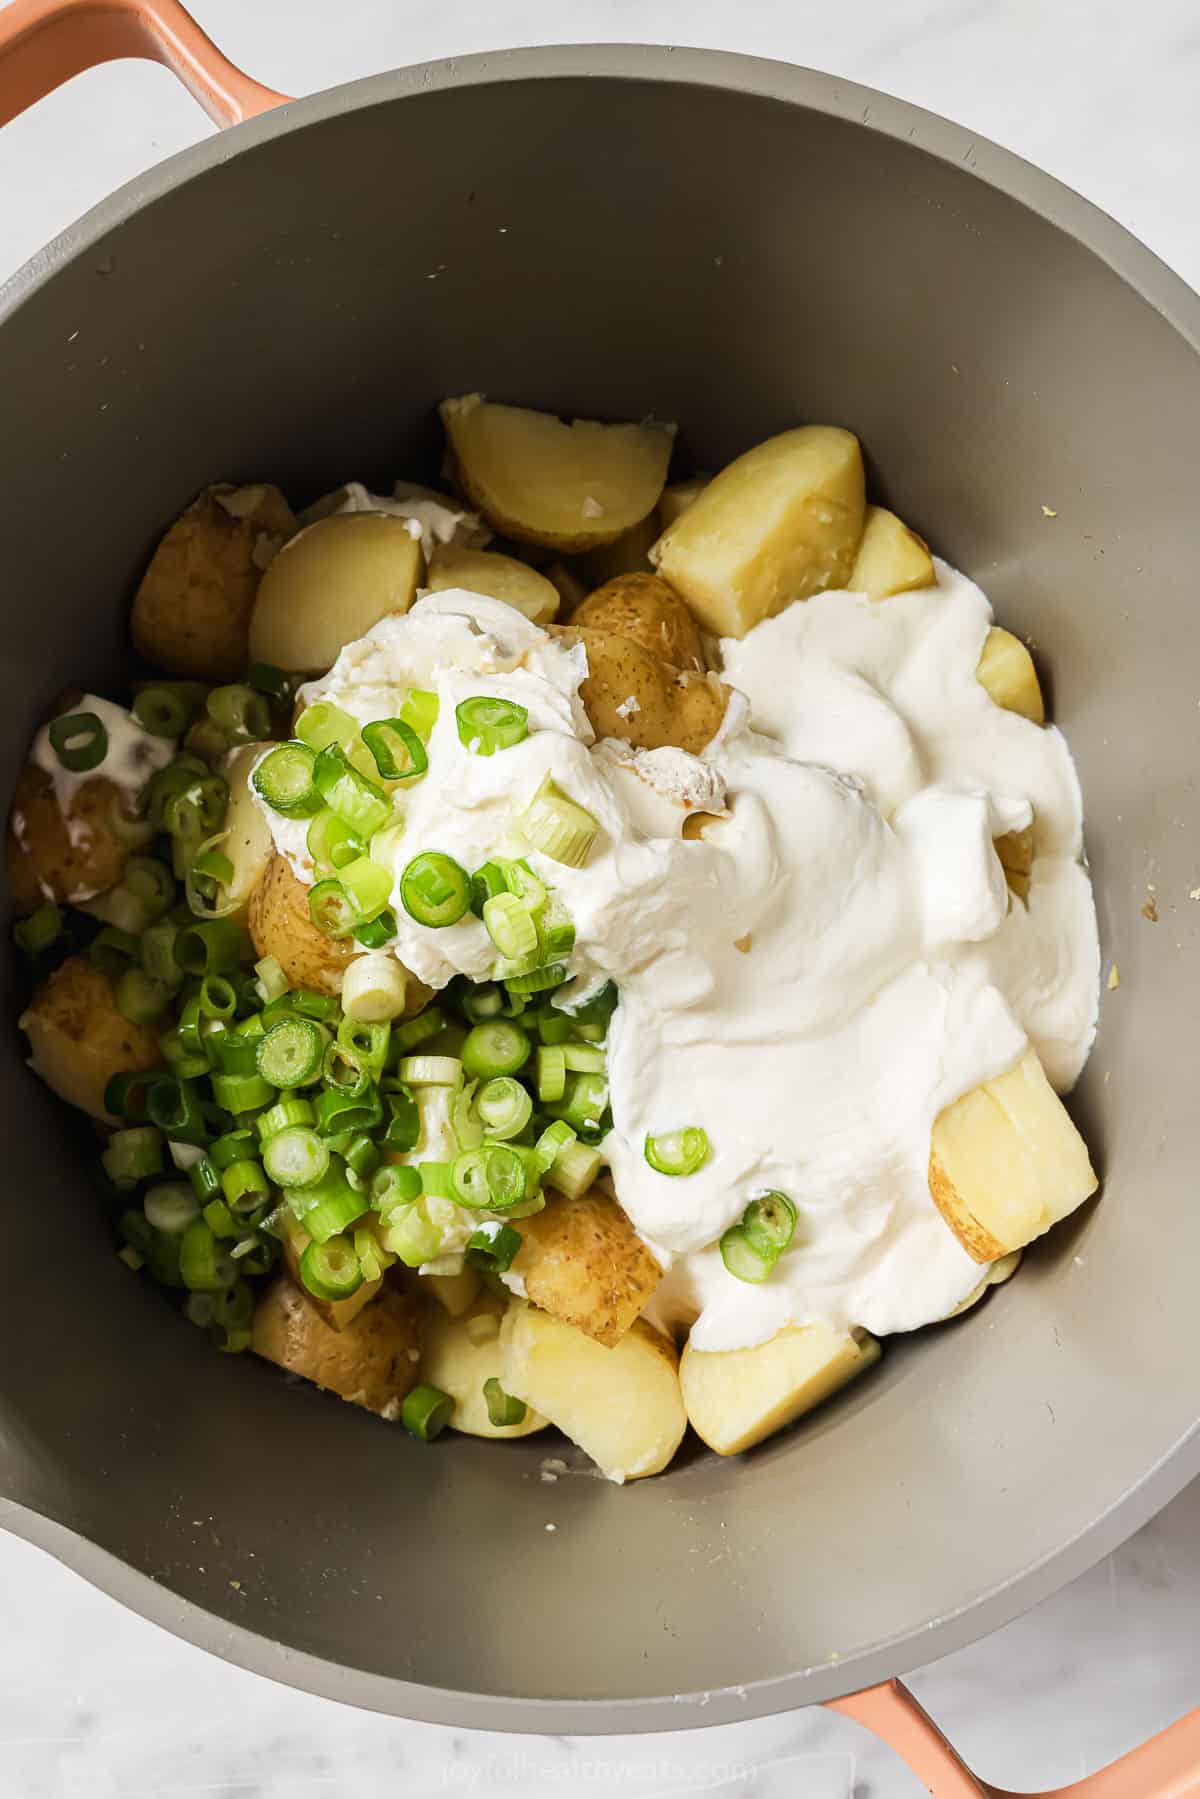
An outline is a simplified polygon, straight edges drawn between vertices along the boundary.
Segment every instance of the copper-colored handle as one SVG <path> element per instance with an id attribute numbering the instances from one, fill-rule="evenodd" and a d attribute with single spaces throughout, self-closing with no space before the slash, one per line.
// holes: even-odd
<path id="1" fill-rule="evenodd" d="M 1019 1795 L 990 1785 L 975 1777 L 905 1686 L 895 1680 L 831 1702 L 831 1706 L 868 1728 L 906 1761 L 936 1799 L 1196 1799 L 1200 1794 L 1200 1707 L 1145 1744 L 1087 1778 L 1041 1795 Z"/>
<path id="2" fill-rule="evenodd" d="M 15 0 L 0 12 L 0 126 L 9 121 L 50 91 L 88 68 L 115 59 L 140 58 L 156 61 L 171 69 L 216 124 L 228 127 L 272 108 L 289 98 L 252 80 L 227 60 L 177 0 Z"/>

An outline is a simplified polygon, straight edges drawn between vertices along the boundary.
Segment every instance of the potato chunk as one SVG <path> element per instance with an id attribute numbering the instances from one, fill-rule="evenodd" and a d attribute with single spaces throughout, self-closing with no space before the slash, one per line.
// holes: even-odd
<path id="1" fill-rule="evenodd" d="M 431 560 L 425 585 L 429 591 L 460 589 L 491 596 L 513 606 L 536 624 L 545 624 L 557 617 L 560 601 L 558 590 L 543 574 L 517 559 L 493 552 L 448 546 L 437 548 Z"/>
<path id="2" fill-rule="evenodd" d="M 646 750 L 673 745 L 697 754 L 713 739 L 723 719 L 730 691 L 716 676 L 677 670 L 629 638 L 613 632 L 573 626 L 553 628 L 564 643 L 582 642 L 587 650 L 589 673 L 579 691 L 588 718 L 599 737 L 618 737 Z"/>
<path id="3" fill-rule="evenodd" d="M 404 1397 L 416 1382 L 419 1353 L 417 1310 L 412 1300 L 391 1286 L 340 1331 L 329 1326 L 309 1297 L 284 1276 L 279 1277 L 261 1296 L 254 1314 L 252 1348 L 260 1357 L 392 1422 L 399 1418 Z"/>
<path id="4" fill-rule="evenodd" d="M 1031 825 L 1022 830 L 1006 833 L 994 839 L 994 846 L 1005 873 L 1010 891 L 1023 900 L 1028 900 L 1034 855 L 1034 831 Z"/>
<path id="5" fill-rule="evenodd" d="M 68 957 L 39 989 L 18 1022 L 30 1042 L 30 1066 L 57 1095 L 101 1122 L 116 1125 L 117 1121 L 104 1107 L 104 1092 L 109 1078 L 120 1072 L 144 1072 L 162 1065 L 158 1027 L 131 1024 L 118 1010 L 112 981 L 84 956 Z"/>
<path id="6" fill-rule="evenodd" d="M 422 1286 L 430 1291 L 446 1313 L 452 1318 L 459 1317 L 469 1309 L 478 1295 L 481 1283 L 476 1269 L 467 1264 L 458 1274 L 429 1274 L 421 1276 Z"/>
<path id="7" fill-rule="evenodd" d="M 266 662 L 291 672 L 327 673 L 343 646 L 359 638 L 384 615 L 408 611 L 424 572 L 421 547 L 403 518 L 372 512 L 355 512 L 320 519 L 285 546 L 263 577 L 249 622 L 250 660 Z"/>
<path id="8" fill-rule="evenodd" d="M 440 412 L 463 490 L 498 532 L 514 539 L 567 553 L 583 552 L 614 541 L 653 511 L 664 484 L 674 441 L 674 427 L 654 424 L 606 424 L 582 419 L 567 423 L 551 414 L 487 402 L 478 393 L 442 401 Z"/>
<path id="9" fill-rule="evenodd" d="M 116 814 L 127 817 L 119 790 L 104 777 L 83 782 L 72 799 L 66 816 L 60 807 L 52 777 L 34 763 L 27 763 L 18 775 L 8 819 L 6 858 L 11 903 L 15 911 L 25 914 L 46 902 L 79 903 L 105 892 L 120 882 L 131 850 L 128 827 L 123 835 L 115 824 Z"/>
<path id="10" fill-rule="evenodd" d="M 629 1330 L 662 1279 L 662 1268 L 637 1235 L 619 1203 L 599 1187 L 594 1187 L 577 1199 L 551 1193 L 544 1210 L 519 1222 L 522 1246 L 513 1263 L 513 1272 L 523 1278 L 528 1298 L 543 1310 L 570 1323 L 609 1348 Z"/>
<path id="11" fill-rule="evenodd" d="M 688 1343 L 680 1365 L 680 1382 L 689 1422 L 706 1444 L 721 1455 L 733 1455 L 752 1447 L 799 1417 L 874 1363 L 881 1353 L 877 1342 L 864 1332 L 845 1334 L 815 1324 L 783 1329 L 765 1343 L 749 1348 L 718 1352 L 697 1351 Z"/>
<path id="12" fill-rule="evenodd" d="M 931 554 L 925 541 L 892 512 L 884 508 L 867 505 L 863 534 L 847 585 L 852 591 L 864 593 L 877 602 L 898 593 L 936 584 L 936 575 Z"/>
<path id="13" fill-rule="evenodd" d="M 290 1218 L 283 1221 L 282 1252 L 284 1265 L 293 1283 L 331 1328 L 337 1331 L 345 1329 L 371 1301 L 379 1295 L 383 1286 L 382 1276 L 372 1281 L 364 1280 L 357 1290 L 347 1298 L 339 1300 L 319 1299 L 305 1287 L 300 1271 L 300 1261 L 311 1240 L 308 1233 L 296 1219 Z"/>
<path id="14" fill-rule="evenodd" d="M 976 677 L 996 705 L 1018 713 L 1039 725 L 1045 723 L 1045 707 L 1038 677 L 1029 651 L 1019 639 L 1003 628 L 993 627 L 988 634 L 976 670 Z"/>
<path id="15" fill-rule="evenodd" d="M 699 631 L 689 609 L 667 582 L 651 574 L 631 573 L 611 579 L 586 598 L 573 615 L 572 623 L 580 628 L 604 630 L 630 639 L 678 670 L 704 670 L 704 659 Z"/>
<path id="16" fill-rule="evenodd" d="M 272 955 L 281 965 L 291 987 L 329 994 L 340 993 L 345 966 L 362 948 L 352 939 L 329 938 L 312 922 L 308 901 L 309 889 L 295 876 L 287 859 L 273 851 L 250 898 L 248 925 L 259 958 Z"/>
<path id="17" fill-rule="evenodd" d="M 702 627 L 715 634 L 742 637 L 761 620 L 823 589 L 846 587 L 862 534 L 865 508 L 863 467 L 859 443 L 852 433 L 835 427 L 809 426 L 792 430 L 758 445 L 722 470 L 657 542 L 650 555 L 659 572 L 682 595 Z"/>
<path id="18" fill-rule="evenodd" d="M 229 797 L 224 824 L 225 837 L 218 847 L 232 862 L 233 876 L 224 889 L 225 899 L 237 908 L 231 915 L 239 923 L 245 922 L 253 893 L 260 881 L 273 852 L 273 842 L 269 825 L 261 808 L 255 801 L 249 782 L 251 772 L 263 753 L 263 744 L 254 743 L 242 746 L 230 755 L 221 771 L 229 786 Z"/>
<path id="19" fill-rule="evenodd" d="M 608 1478 L 618 1482 L 656 1474 L 669 1465 L 688 1423 L 680 1393 L 677 1356 L 672 1343 L 639 1319 L 614 1347 L 606 1348 L 578 1329 L 520 1301 L 509 1308 L 501 1328 L 504 1390 L 534 1407 L 590 1456 Z"/>
<path id="20" fill-rule="evenodd" d="M 595 588 L 626 574 L 652 572 L 648 552 L 663 528 L 657 509 L 612 543 L 589 552 L 579 562 L 579 572 L 588 585 Z"/>
<path id="21" fill-rule="evenodd" d="M 658 516 L 664 531 L 686 512 L 711 481 L 711 475 L 702 473 L 681 482 L 669 485 L 664 490 L 659 503 Z"/>
<path id="22" fill-rule="evenodd" d="M 933 1128 L 928 1182 L 935 1204 L 970 1255 L 980 1263 L 992 1261 L 1024 1246 L 1077 1208 L 1099 1186 L 1084 1141 L 1046 1077 L 1036 1052 L 1031 1047 L 1009 1071 L 980 1085 L 941 1112 Z"/>
<path id="23" fill-rule="evenodd" d="M 134 599 L 131 623 L 135 648 L 155 668 L 180 676 L 214 682 L 238 679 L 247 664 L 249 622 L 262 573 L 281 543 L 295 530 L 295 521 L 286 499 L 276 487 L 264 483 L 241 487 L 215 486 L 202 493 L 167 532 L 155 552 Z"/>
<path id="24" fill-rule="evenodd" d="M 504 1386 L 504 1358 L 500 1342 L 500 1328 L 506 1305 L 490 1293 L 477 1299 L 465 1314 L 455 1317 L 440 1309 L 431 1312 L 423 1322 L 420 1379 L 451 1395 L 456 1402 L 449 1426 L 466 1434 L 489 1438 L 522 1437 L 546 1428 L 548 1420 L 530 1406 L 520 1423 L 501 1427 L 491 1422 L 483 1389 L 485 1381 L 495 1378 Z"/>

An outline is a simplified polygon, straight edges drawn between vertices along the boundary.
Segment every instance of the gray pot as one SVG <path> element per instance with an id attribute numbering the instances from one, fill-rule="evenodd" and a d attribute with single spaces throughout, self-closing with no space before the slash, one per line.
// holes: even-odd
<path id="1" fill-rule="evenodd" d="M 249 1359 L 222 1359 L 115 1261 L 83 1168 L 93 1149 L 23 1067 L 16 1032 L 6 1032 L 0 1098 L 8 1147 L 7 1294 L 0 1312 L 0 1481 L 7 1523 L 156 1621 L 259 1672 L 358 1704 L 461 1725 L 561 1731 L 659 1729 L 734 1719 L 822 1700 L 923 1663 L 997 1626 L 1111 1550 L 1200 1470 L 1193 1326 L 1200 1242 L 1193 1017 L 1200 959 L 1195 786 L 1200 737 L 1196 618 L 1200 301 L 1117 226 L 1042 174 L 948 123 L 826 76 L 727 55 L 628 47 L 510 52 L 389 74 L 290 105 L 158 167 L 75 226 L 0 294 L 5 463 L 0 498 L 6 614 L 0 778 L 10 783 L 41 711 L 65 683 L 121 677 L 128 597 L 156 535 L 206 481 L 270 478 L 301 500 L 345 477 L 436 474 L 435 400 L 464 389 L 584 414 L 678 418 L 696 464 L 715 466 L 765 435 L 806 419 L 848 424 L 868 447 L 873 490 L 985 585 L 1004 624 L 1035 639 L 1081 771 L 1107 960 L 1121 969 L 1076 1106 L 1105 1178 L 1103 1198 L 1028 1255 L 1020 1278 L 963 1321 L 891 1343 L 876 1374 L 756 1453 L 727 1462 L 694 1449 L 665 1477 L 620 1490 L 585 1476 L 539 1479 L 545 1442 L 420 1444 Z M 1148 881 L 1157 887 L 1158 925 L 1139 916 Z"/>

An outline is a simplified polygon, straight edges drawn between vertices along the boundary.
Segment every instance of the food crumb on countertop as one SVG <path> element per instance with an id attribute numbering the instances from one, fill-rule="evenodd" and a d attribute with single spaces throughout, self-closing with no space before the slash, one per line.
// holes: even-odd
<path id="1" fill-rule="evenodd" d="M 231 1579 L 228 1584 L 234 1591 L 242 1591 L 242 1584 L 239 1580 Z"/>
<path id="2" fill-rule="evenodd" d="M 1200 886 L 1199 886 L 1189 890 L 1189 898 L 1194 901 L 1200 901 Z"/>
<path id="3" fill-rule="evenodd" d="M 1111 965 L 1107 981 L 1108 990 L 1112 991 L 1117 989 L 1120 984 L 1120 979 L 1118 965 L 1115 963 Z"/>
<path id="4" fill-rule="evenodd" d="M 555 1532 L 557 1529 L 557 1525 L 553 1522 L 545 1524 L 545 1530 L 548 1532 Z"/>
<path id="5" fill-rule="evenodd" d="M 1157 923 L 1159 918 L 1156 900 L 1152 891 L 1141 909 L 1142 916 L 1152 923 Z"/>
<path id="6" fill-rule="evenodd" d="M 1043 504 L 1041 509 L 1044 516 L 1048 518 L 1054 518 L 1058 516 L 1057 510 L 1049 507 Z"/>

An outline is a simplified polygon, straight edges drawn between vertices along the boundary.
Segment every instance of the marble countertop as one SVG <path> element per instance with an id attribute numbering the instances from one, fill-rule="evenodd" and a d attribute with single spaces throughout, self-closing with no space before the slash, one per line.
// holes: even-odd
<path id="1" fill-rule="evenodd" d="M 657 1737 L 586 1739 L 493 1736 L 380 1718 L 282 1688 L 209 1657 L 133 1616 L 35 1549 L 0 1533 L 0 1799 L 117 1799 L 193 1795 L 211 1799 L 389 1799 L 447 1792 L 626 1796 L 749 1795 L 761 1799 L 920 1799 L 918 1781 L 851 1723 L 822 1711 Z M 1200 220 L 1186 175 L 1200 168 L 1200 28 L 1188 0 L 1056 0 L 855 0 L 836 8 L 779 0 L 511 0 L 503 8 L 456 0 L 425 8 L 382 0 L 194 0 L 198 18 L 235 61 L 270 84 L 296 94 L 399 64 L 491 47 L 557 41 L 661 41 L 731 48 L 830 69 L 954 117 L 1047 168 L 1126 224 L 1193 284 L 1200 287 Z M 1200 1483 L 1115 1555 L 1021 1621 L 912 1677 L 916 1693 L 979 1773 L 1008 1788 L 1048 1787 L 1079 1778 L 1200 1702 Z M 209 130 L 200 113 L 161 69 L 124 63 L 87 74 L 0 133 L 0 279 L 112 188 Z"/>

